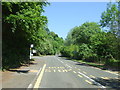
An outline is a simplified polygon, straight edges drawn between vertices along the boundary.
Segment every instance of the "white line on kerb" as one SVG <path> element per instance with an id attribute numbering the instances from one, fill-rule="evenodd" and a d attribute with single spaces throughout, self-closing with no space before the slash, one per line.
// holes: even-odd
<path id="1" fill-rule="evenodd" d="M 32 84 L 29 84 L 28 88 L 32 88 Z"/>
<path id="2" fill-rule="evenodd" d="M 36 75 L 38 76 L 41 70 L 41 67 Z"/>
<path id="3" fill-rule="evenodd" d="M 80 72 L 77 72 L 87 78 L 91 81 L 93 82 L 102 88 L 106 88 L 106 87 L 95 81 L 86 75 Z"/>

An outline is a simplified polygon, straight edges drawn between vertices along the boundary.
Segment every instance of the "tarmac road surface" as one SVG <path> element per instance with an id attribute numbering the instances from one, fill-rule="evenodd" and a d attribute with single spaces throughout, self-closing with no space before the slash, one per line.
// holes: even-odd
<path id="1" fill-rule="evenodd" d="M 34 58 L 36 63 L 37 64 L 34 64 L 29 67 L 26 67 L 22 69 L 24 70 L 28 70 L 28 72 L 24 74 L 25 73 L 20 73 L 15 71 L 14 73 L 13 71 L 12 77 L 11 79 L 8 79 L 8 81 L 4 81 L 3 79 L 3 88 L 40 88 L 104 88 L 111 88 L 116 89 L 120 88 L 120 82 L 118 76 L 119 78 L 119 75 L 113 72 L 106 70 L 101 70 L 101 69 L 90 66 L 80 63 L 70 60 L 61 57 L 55 56 L 45 56 L 41 57 L 37 56 L 35 56 L 31 58 Z M 12 78 L 14 77 L 15 75 L 15 77 L 13 80 Z M 9 83 L 13 82 L 12 84 Z M 16 80 L 14 80 L 15 78 Z M 15 82 L 16 81 L 16 84 Z"/>

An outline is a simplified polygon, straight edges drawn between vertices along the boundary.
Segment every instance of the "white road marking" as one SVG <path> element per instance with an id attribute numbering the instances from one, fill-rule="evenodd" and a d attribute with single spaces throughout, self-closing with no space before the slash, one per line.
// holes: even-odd
<path id="1" fill-rule="evenodd" d="M 52 70 L 55 72 L 56 72 L 56 70 Z"/>
<path id="2" fill-rule="evenodd" d="M 32 82 L 29 84 L 28 88 L 32 88 L 32 83 L 35 81 L 39 74 L 41 70 L 41 68 L 39 68 L 39 70 Z"/>
<path id="3" fill-rule="evenodd" d="M 32 84 L 29 84 L 28 88 L 32 88 Z"/>
<path id="4" fill-rule="evenodd" d="M 95 81 L 86 75 L 80 72 L 77 72 L 87 78 L 91 81 L 93 82 L 102 88 L 106 88 L 106 87 Z"/>
<path id="5" fill-rule="evenodd" d="M 58 70 L 58 72 L 61 72 L 61 70 Z"/>
<path id="6" fill-rule="evenodd" d="M 36 75 L 38 76 L 39 72 L 40 74 L 41 69 L 41 67 Z"/>
<path id="7" fill-rule="evenodd" d="M 66 64 L 58 58 L 56 56 L 56 59 L 65 65 L 70 68 L 73 68 L 67 64 Z M 55 58 L 55 57 L 54 56 L 54 58 Z"/>

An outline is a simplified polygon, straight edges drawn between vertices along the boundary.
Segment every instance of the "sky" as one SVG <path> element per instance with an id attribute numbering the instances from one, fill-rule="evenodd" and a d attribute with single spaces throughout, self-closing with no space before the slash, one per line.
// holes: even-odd
<path id="1" fill-rule="evenodd" d="M 64 39 L 65 39 L 69 31 L 76 26 L 79 26 L 86 22 L 96 22 L 98 23 L 100 21 L 102 12 L 103 12 L 107 9 L 106 8 L 108 2 L 51 2 L 51 5 L 44 8 L 45 12 L 44 15 L 47 16 L 48 20 L 48 28 L 51 29 L 49 30 L 54 32 L 59 35 L 58 36 L 63 38 Z"/>

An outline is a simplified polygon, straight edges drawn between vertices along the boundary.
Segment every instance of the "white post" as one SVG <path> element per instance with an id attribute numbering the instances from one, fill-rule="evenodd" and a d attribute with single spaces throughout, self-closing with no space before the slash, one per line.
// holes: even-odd
<path id="1" fill-rule="evenodd" d="M 31 58 L 31 46 L 30 48 L 30 60 Z"/>
<path id="2" fill-rule="evenodd" d="M 30 60 L 31 58 L 31 54 L 32 56 L 31 51 L 32 47 L 33 49 L 33 44 L 31 44 L 30 47 Z"/>

